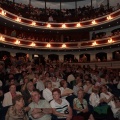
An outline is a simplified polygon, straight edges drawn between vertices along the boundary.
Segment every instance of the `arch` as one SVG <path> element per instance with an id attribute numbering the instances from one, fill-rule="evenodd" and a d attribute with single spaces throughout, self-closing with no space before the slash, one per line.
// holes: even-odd
<path id="1" fill-rule="evenodd" d="M 3 59 L 3 57 L 10 57 L 10 52 L 6 51 L 0 51 L 0 59 Z"/>
<path id="2" fill-rule="evenodd" d="M 73 62 L 74 60 L 74 55 L 72 54 L 67 54 L 65 55 L 64 56 L 64 61 Z"/>
<path id="3" fill-rule="evenodd" d="M 59 56 L 55 54 L 49 54 L 48 57 L 51 61 L 58 60 L 59 60 Z"/>
<path id="4" fill-rule="evenodd" d="M 96 59 L 99 61 L 106 61 L 107 59 L 107 53 L 103 52 L 98 52 L 100 53 L 96 53 Z"/>
<path id="5" fill-rule="evenodd" d="M 41 64 L 45 65 L 45 57 L 44 59 L 43 55 L 37 54 L 32 54 L 32 59 L 33 59 L 35 64 L 43 63 Z"/>
<path id="6" fill-rule="evenodd" d="M 90 54 L 84 53 L 86 54 L 83 54 L 79 55 L 80 61 L 81 62 L 90 62 Z"/>
<path id="7" fill-rule="evenodd" d="M 16 58 L 18 59 L 20 57 L 26 57 L 27 54 L 25 53 L 20 52 L 16 53 Z"/>
<path id="8" fill-rule="evenodd" d="M 115 60 L 120 60 L 120 50 L 119 50 L 112 52 L 112 59 Z"/>

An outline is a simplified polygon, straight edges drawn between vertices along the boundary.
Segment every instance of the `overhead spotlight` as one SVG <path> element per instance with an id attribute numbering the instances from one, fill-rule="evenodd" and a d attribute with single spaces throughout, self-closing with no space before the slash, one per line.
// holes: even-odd
<path id="1" fill-rule="evenodd" d="M 76 27 L 81 27 L 81 24 L 79 23 L 77 23 Z"/>
<path id="2" fill-rule="evenodd" d="M 92 44 L 92 46 L 94 46 L 98 45 L 95 40 Z"/>
<path id="3" fill-rule="evenodd" d="M 37 45 L 33 42 L 29 45 L 33 47 Z"/>
<path id="4" fill-rule="evenodd" d="M 0 36 L 0 41 L 5 41 L 5 38 L 2 36 Z"/>
<path id="5" fill-rule="evenodd" d="M 20 41 L 18 40 L 16 40 L 15 44 L 19 45 L 20 43 Z"/>
<path id="6" fill-rule="evenodd" d="M 97 24 L 97 23 L 94 19 L 92 22 L 93 25 Z"/>
<path id="7" fill-rule="evenodd" d="M 18 16 L 15 21 L 20 22 L 21 22 L 21 20 Z"/>
<path id="8" fill-rule="evenodd" d="M 31 24 L 32 26 L 36 26 L 36 22 L 33 21 Z"/>
<path id="9" fill-rule="evenodd" d="M 51 46 L 51 44 L 49 42 L 46 46 L 46 47 L 50 48 Z"/>
<path id="10" fill-rule="evenodd" d="M 111 37 L 108 41 L 108 43 L 113 43 L 114 42 Z"/>
<path id="11" fill-rule="evenodd" d="M 47 27 L 50 28 L 51 26 L 51 24 L 47 24 Z"/>
<path id="12" fill-rule="evenodd" d="M 66 28 L 66 25 L 64 24 L 62 24 L 62 28 Z"/>
<path id="13" fill-rule="evenodd" d="M 110 14 L 107 18 L 107 20 L 109 20 L 113 19 Z"/>
<path id="14" fill-rule="evenodd" d="M 62 48 L 66 48 L 66 44 L 62 44 Z"/>
<path id="15" fill-rule="evenodd" d="M 4 16 L 6 15 L 6 13 L 3 9 L 0 14 Z"/>

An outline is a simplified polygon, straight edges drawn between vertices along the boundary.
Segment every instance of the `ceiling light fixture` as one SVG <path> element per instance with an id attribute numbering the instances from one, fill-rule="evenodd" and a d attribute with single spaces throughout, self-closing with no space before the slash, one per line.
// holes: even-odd
<path id="1" fill-rule="evenodd" d="M 97 23 L 94 19 L 92 22 L 93 25 L 97 24 Z"/>
<path id="2" fill-rule="evenodd" d="M 2 36 L 0 36 L 0 41 L 5 41 L 5 38 Z"/>
<path id="3" fill-rule="evenodd" d="M 20 41 L 18 40 L 16 40 L 15 44 L 19 45 L 20 43 Z"/>
<path id="4" fill-rule="evenodd" d="M 79 23 L 77 23 L 76 27 L 81 27 L 81 24 Z"/>
<path id="5" fill-rule="evenodd" d="M 18 16 L 15 21 L 20 22 L 21 22 L 21 20 Z"/>
<path id="6" fill-rule="evenodd" d="M 112 18 L 110 14 L 107 18 L 107 20 L 111 20 Z"/>
<path id="7" fill-rule="evenodd" d="M 33 21 L 31 24 L 32 26 L 36 26 L 36 22 Z"/>
<path id="8" fill-rule="evenodd" d="M 51 26 L 51 24 L 47 24 L 47 27 L 50 28 Z"/>
<path id="9" fill-rule="evenodd" d="M 66 43 L 62 44 L 62 48 L 66 48 L 66 44 L 64 44 Z"/>
<path id="10" fill-rule="evenodd" d="M 49 42 L 46 46 L 46 47 L 50 48 L 51 46 L 51 44 Z"/>
<path id="11" fill-rule="evenodd" d="M 111 37 L 108 41 L 108 43 L 113 43 L 114 42 Z"/>
<path id="12" fill-rule="evenodd" d="M 33 42 L 29 45 L 33 47 L 37 45 Z"/>
<path id="13" fill-rule="evenodd" d="M 98 45 L 95 40 L 92 44 L 92 46 L 94 46 Z"/>
<path id="14" fill-rule="evenodd" d="M 62 28 L 66 28 L 66 25 L 64 24 L 62 24 Z"/>
<path id="15" fill-rule="evenodd" d="M 4 16 L 6 15 L 6 13 L 3 9 L 0 14 Z"/>

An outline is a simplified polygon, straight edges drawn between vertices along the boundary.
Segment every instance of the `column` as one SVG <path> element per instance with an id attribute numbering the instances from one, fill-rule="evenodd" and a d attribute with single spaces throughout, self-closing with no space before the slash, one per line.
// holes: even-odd
<path id="1" fill-rule="evenodd" d="M 79 54 L 75 54 L 74 56 L 79 62 Z"/>
<path id="2" fill-rule="evenodd" d="M 111 61 L 113 59 L 112 52 L 108 52 L 110 53 L 107 53 L 107 61 Z"/>
<path id="3" fill-rule="evenodd" d="M 107 0 L 107 9 L 109 9 L 109 0 Z"/>
<path id="4" fill-rule="evenodd" d="M 31 62 L 32 60 L 32 54 L 27 53 L 26 57 L 28 57 Z"/>
<path id="5" fill-rule="evenodd" d="M 46 0 L 45 1 L 45 14 L 46 12 Z"/>
<path id="6" fill-rule="evenodd" d="M 75 0 L 75 6 L 76 16 L 77 14 L 77 0 Z"/>
<path id="7" fill-rule="evenodd" d="M 31 5 L 31 0 L 29 0 L 29 5 Z"/>
<path id="8" fill-rule="evenodd" d="M 96 61 L 96 54 L 90 54 L 90 62 L 92 62 Z"/>
<path id="9" fill-rule="evenodd" d="M 13 5 L 15 2 L 15 0 L 13 0 Z"/>
<path id="10" fill-rule="evenodd" d="M 64 55 L 59 55 L 59 61 L 62 62 L 64 61 Z"/>
<path id="11" fill-rule="evenodd" d="M 13 57 L 16 56 L 16 53 L 11 53 L 9 54 Z"/>
<path id="12" fill-rule="evenodd" d="M 91 0 L 91 8 L 92 10 L 93 2 L 93 1 Z"/>
<path id="13" fill-rule="evenodd" d="M 30 12 L 31 0 L 29 0 L 29 15 L 30 13 Z"/>
<path id="14" fill-rule="evenodd" d="M 46 55 L 44 55 L 42 56 L 46 59 L 44 60 L 48 60 L 48 55 L 44 54 Z"/>
<path id="15" fill-rule="evenodd" d="M 61 10 L 61 0 L 60 1 L 60 12 Z"/>

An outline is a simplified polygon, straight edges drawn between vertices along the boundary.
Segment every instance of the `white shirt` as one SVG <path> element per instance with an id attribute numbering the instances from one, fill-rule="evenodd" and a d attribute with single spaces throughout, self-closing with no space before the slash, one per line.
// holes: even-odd
<path id="1" fill-rule="evenodd" d="M 118 89 L 120 89 L 120 80 L 117 86 Z"/>
<path id="2" fill-rule="evenodd" d="M 111 100 L 108 104 L 108 106 L 109 104 L 114 115 L 120 108 L 116 108 L 116 106 L 114 102 L 114 101 Z M 102 93 L 100 94 L 100 98 L 104 98 L 109 99 L 112 95 L 112 93 L 108 92 L 107 91 L 108 95 L 104 93 Z"/>
<path id="3" fill-rule="evenodd" d="M 40 80 L 39 80 L 36 85 L 36 88 L 40 91 L 44 90 L 45 88 L 44 83 Z"/>
<path id="4" fill-rule="evenodd" d="M 60 83 L 58 82 L 52 82 L 52 88 L 54 89 L 55 88 L 59 88 L 60 87 Z"/>
<path id="5" fill-rule="evenodd" d="M 75 80 L 75 76 L 74 78 L 73 74 L 70 74 L 67 78 L 67 82 L 69 82 L 69 83 L 74 80 Z"/>
<path id="6" fill-rule="evenodd" d="M 50 103 L 51 107 L 56 109 L 57 112 L 61 113 L 65 113 L 65 110 L 67 110 L 69 105 L 68 101 L 66 99 L 62 99 L 62 100 L 61 104 L 58 103 L 54 100 L 53 99 Z M 66 118 L 64 117 L 57 117 L 60 118 Z"/>
<path id="7" fill-rule="evenodd" d="M 93 85 L 92 85 L 87 92 L 89 94 L 93 93 L 92 92 Z M 89 86 L 85 85 L 83 87 L 84 90 L 88 88 L 87 87 Z"/>
<path id="8" fill-rule="evenodd" d="M 64 94 L 65 91 L 69 89 L 72 90 L 69 88 L 65 88 L 61 87 L 59 88 L 61 92 L 61 95 Z M 73 94 L 69 94 L 68 96 L 64 96 L 61 98 L 65 98 Z M 73 92 L 74 92 L 74 91 L 73 90 Z"/>
<path id="9" fill-rule="evenodd" d="M 12 100 L 12 96 L 10 92 L 8 92 L 4 94 L 3 105 L 2 103 L 3 107 L 4 107 L 8 106 L 13 105 Z M 15 93 L 21 95 L 21 93 L 19 92 L 17 92 Z"/>
<path id="10" fill-rule="evenodd" d="M 90 95 L 89 102 L 90 100 L 90 105 L 92 105 L 94 107 L 98 106 L 100 102 L 100 98 L 98 94 L 93 93 Z"/>
<path id="11" fill-rule="evenodd" d="M 77 85 L 73 87 L 74 94 L 77 96 L 78 90 L 81 88 L 82 90 L 82 87 L 79 87 Z"/>
<path id="12" fill-rule="evenodd" d="M 3 84 L 1 80 L 0 81 L 0 86 L 1 88 Z"/>
<path id="13" fill-rule="evenodd" d="M 52 100 L 53 99 L 52 92 L 47 88 L 43 90 L 43 96 L 48 102 Z"/>

